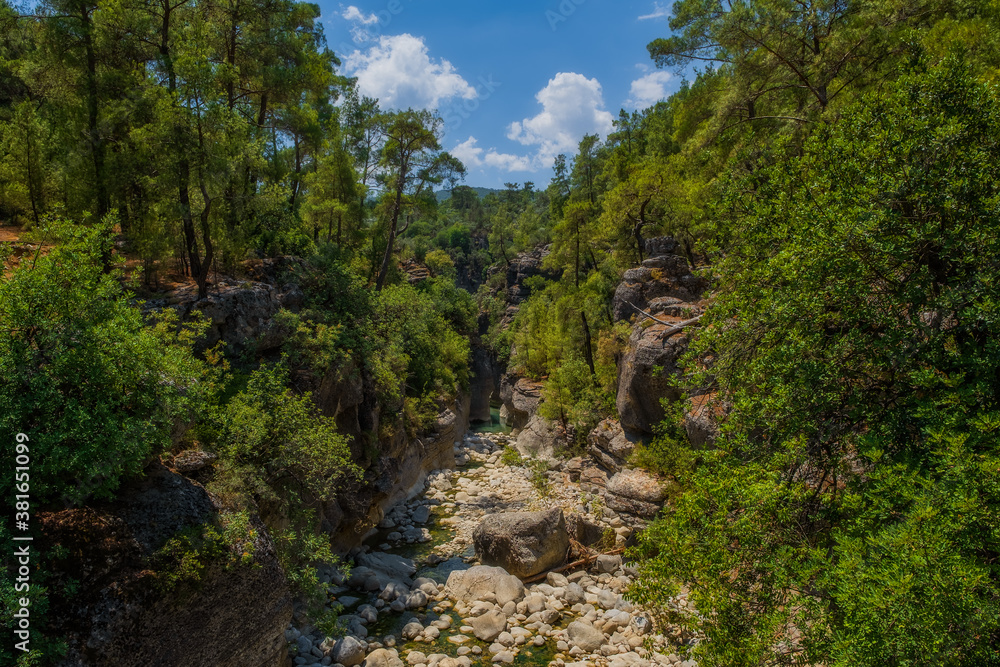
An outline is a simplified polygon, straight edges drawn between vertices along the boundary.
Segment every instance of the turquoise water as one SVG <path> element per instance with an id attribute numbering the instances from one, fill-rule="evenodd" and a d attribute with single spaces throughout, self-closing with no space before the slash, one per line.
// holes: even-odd
<path id="1" fill-rule="evenodd" d="M 488 423 L 484 422 L 472 425 L 471 430 L 478 433 L 498 433 L 509 434 L 512 429 L 500 423 L 499 412 L 500 404 L 491 404 L 491 421 Z"/>

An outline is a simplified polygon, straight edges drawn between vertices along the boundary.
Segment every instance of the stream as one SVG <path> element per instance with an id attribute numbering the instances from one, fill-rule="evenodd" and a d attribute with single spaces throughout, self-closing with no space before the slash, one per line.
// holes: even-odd
<path id="1" fill-rule="evenodd" d="M 487 426 L 467 433 L 455 449 L 457 469 L 431 472 L 422 494 L 391 509 L 361 547 L 349 553 L 355 565 L 346 576 L 333 568 L 321 568 L 321 578 L 328 587 L 330 608 L 339 609 L 338 632 L 329 636 L 309 623 L 300 609 L 286 632 L 292 665 L 308 667 L 333 665 L 373 667 L 485 667 L 492 665 L 568 667 L 697 667 L 688 656 L 695 639 L 680 627 L 653 627 L 652 618 L 621 595 L 637 572 L 617 555 L 600 556 L 589 568 L 550 574 L 542 581 L 526 585 L 500 568 L 478 568 L 472 534 L 484 516 L 496 513 L 545 510 L 559 507 L 603 531 L 605 541 L 620 547 L 640 524 L 603 506 L 600 488 L 570 480 L 570 475 L 557 469 L 544 472 L 503 451 L 512 440 L 501 428 Z M 683 594 L 673 601 L 679 608 L 688 605 Z"/>

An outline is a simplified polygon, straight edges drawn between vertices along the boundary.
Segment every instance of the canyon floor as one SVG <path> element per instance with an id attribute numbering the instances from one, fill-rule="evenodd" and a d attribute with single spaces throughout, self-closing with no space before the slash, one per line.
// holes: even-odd
<path id="1" fill-rule="evenodd" d="M 605 507 L 599 486 L 575 480 L 559 466 L 545 466 L 504 452 L 510 441 L 505 434 L 469 432 L 455 448 L 457 469 L 435 471 L 429 476 L 423 493 L 389 511 L 362 546 L 350 553 L 348 568 L 323 567 L 321 575 L 328 588 L 329 608 L 340 613 L 336 630 L 325 632 L 311 624 L 303 609 L 297 612 L 286 633 L 294 666 L 333 665 L 375 667 L 469 667 L 494 664 L 545 665 L 552 667 L 696 667 L 689 650 L 698 639 L 680 627 L 663 624 L 628 598 L 627 589 L 638 572 L 620 556 L 626 541 L 643 522 Z M 503 569 L 480 564 L 473 543 L 473 532 L 486 515 L 555 509 L 602 532 L 602 544 L 588 551 L 592 559 L 578 567 L 550 573 L 526 584 Z M 679 609 L 689 605 L 683 591 L 673 602 Z"/>

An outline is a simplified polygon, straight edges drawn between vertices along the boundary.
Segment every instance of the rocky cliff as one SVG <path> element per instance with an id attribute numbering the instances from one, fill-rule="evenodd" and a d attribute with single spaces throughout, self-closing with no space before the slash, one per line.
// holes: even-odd
<path id="1" fill-rule="evenodd" d="M 224 509 L 202 486 L 156 463 L 147 469 L 145 477 L 122 488 L 115 503 L 93 503 L 81 508 L 38 514 L 43 535 L 39 542 L 40 552 L 57 557 L 51 568 L 61 579 L 53 586 L 51 635 L 67 638 L 70 649 L 63 666 L 105 665 L 117 667 L 185 666 L 190 667 L 276 667 L 287 662 L 283 632 L 292 616 L 292 598 L 270 537 L 259 520 L 252 518 L 234 544 L 222 544 L 217 551 L 205 547 L 203 528 L 218 525 Z M 195 555 L 192 547 L 164 548 L 177 536 L 190 536 L 203 552 Z M 64 585 L 75 581 L 76 593 L 66 597 Z"/>
<path id="2" fill-rule="evenodd" d="M 686 258 L 677 253 L 678 244 L 671 238 L 655 238 L 647 240 L 646 249 L 649 256 L 639 267 L 627 271 L 614 296 L 613 311 L 616 319 L 632 321 L 633 327 L 626 349 L 619 363 L 616 405 L 624 430 L 640 436 L 652 436 L 656 425 L 665 417 L 662 400 L 677 401 L 681 394 L 671 383 L 679 370 L 678 362 L 686 351 L 689 342 L 687 330 L 677 330 L 676 325 L 703 314 L 701 298 L 706 286 L 705 281 L 692 273 Z"/>

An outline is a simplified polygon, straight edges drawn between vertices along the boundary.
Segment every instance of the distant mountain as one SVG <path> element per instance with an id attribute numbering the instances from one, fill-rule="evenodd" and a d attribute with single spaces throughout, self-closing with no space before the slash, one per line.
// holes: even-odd
<path id="1" fill-rule="evenodd" d="M 480 187 L 472 187 L 472 188 L 480 199 L 491 193 L 499 193 L 504 190 Z M 451 190 L 442 190 L 435 192 L 438 202 L 443 202 L 451 197 Z"/>

